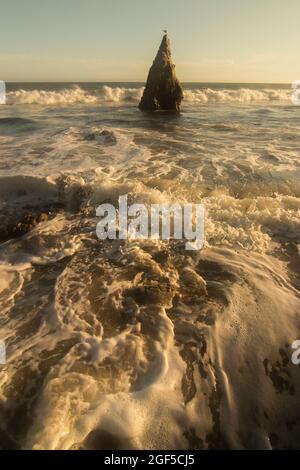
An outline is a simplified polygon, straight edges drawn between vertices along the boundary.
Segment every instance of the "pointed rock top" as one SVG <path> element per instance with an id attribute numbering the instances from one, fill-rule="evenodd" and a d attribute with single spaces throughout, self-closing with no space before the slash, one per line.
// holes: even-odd
<path id="1" fill-rule="evenodd" d="M 166 64 L 171 61 L 171 55 L 170 40 L 167 34 L 165 34 L 162 39 L 161 43 L 155 58 L 153 64 L 154 65 L 158 63 Z"/>
<path id="2" fill-rule="evenodd" d="M 158 52 L 164 52 L 171 55 L 170 46 L 170 40 L 168 35 L 167 33 L 163 36 L 160 47 Z"/>

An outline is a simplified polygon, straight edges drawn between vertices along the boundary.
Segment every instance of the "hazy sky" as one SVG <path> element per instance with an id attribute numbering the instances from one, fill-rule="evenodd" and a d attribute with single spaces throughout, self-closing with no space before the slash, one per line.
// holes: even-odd
<path id="1" fill-rule="evenodd" d="M 300 0 L 84 0 L 0 0 L 0 79 L 11 81 L 144 81 L 161 39 L 163 29 L 167 28 L 170 33 L 173 57 L 176 64 L 179 78 L 183 81 L 281 82 L 290 82 L 300 78 Z"/>

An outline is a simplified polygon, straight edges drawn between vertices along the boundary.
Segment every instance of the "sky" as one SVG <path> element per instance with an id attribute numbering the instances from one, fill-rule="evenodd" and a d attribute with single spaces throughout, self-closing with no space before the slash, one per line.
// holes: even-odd
<path id="1" fill-rule="evenodd" d="M 300 30 L 299 26 L 300 0 L 206 0 L 0 0 L 0 80 L 15 81 L 144 81 L 162 37 L 162 30 L 167 29 L 171 38 L 172 53 L 179 79 L 185 82 L 238 82 L 289 83 L 300 78 Z"/>

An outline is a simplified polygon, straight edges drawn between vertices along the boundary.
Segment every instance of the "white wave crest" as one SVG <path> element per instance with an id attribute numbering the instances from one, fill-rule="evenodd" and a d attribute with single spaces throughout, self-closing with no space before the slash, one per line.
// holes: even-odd
<path id="1" fill-rule="evenodd" d="M 89 91 L 77 86 L 56 91 L 44 90 L 26 90 L 22 89 L 8 93 L 7 104 L 22 104 L 59 105 L 88 104 L 110 104 L 133 102 L 138 103 L 142 95 L 143 87 L 132 88 L 122 87 L 113 87 L 105 85 L 95 90 Z M 224 89 L 200 88 L 198 89 L 184 89 L 184 104 L 188 105 L 193 104 L 220 103 L 241 103 L 264 102 L 290 102 L 291 90 L 287 89 L 251 89 L 247 88 L 231 89 Z"/>
<path id="2" fill-rule="evenodd" d="M 142 97 L 143 87 L 137 88 L 132 88 L 118 87 L 114 88 L 106 85 L 101 88 L 100 96 L 104 101 L 111 102 L 133 101 L 137 101 Z"/>
<path id="3" fill-rule="evenodd" d="M 79 103 L 90 104 L 97 102 L 97 97 L 90 94 L 78 86 L 71 89 L 66 89 L 59 91 L 35 90 L 25 90 L 21 89 L 14 92 L 10 92 L 8 95 L 8 104 L 30 104 L 53 105 L 67 105 Z"/>
<path id="4" fill-rule="evenodd" d="M 110 87 L 106 85 L 95 91 L 90 92 L 78 86 L 68 89 L 67 88 L 59 91 L 39 90 L 26 90 L 22 89 L 8 93 L 7 104 L 22 104 L 59 105 L 88 104 L 100 104 L 104 102 L 116 103 L 130 101 L 138 101 L 141 96 L 143 88 Z"/>
<path id="5" fill-rule="evenodd" d="M 226 89 L 216 90 L 209 88 L 205 88 L 201 89 L 193 89 L 195 90 L 188 89 L 184 90 L 184 98 L 185 102 L 198 104 L 215 103 L 246 103 L 262 101 L 290 101 L 291 90 L 285 89 L 264 89 L 258 90 L 256 89 L 242 88 L 234 90 Z"/>

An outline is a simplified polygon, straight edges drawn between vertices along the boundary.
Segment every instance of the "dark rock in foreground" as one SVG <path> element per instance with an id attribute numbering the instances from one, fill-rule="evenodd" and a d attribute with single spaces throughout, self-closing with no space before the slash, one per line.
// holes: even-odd
<path id="1" fill-rule="evenodd" d="M 183 98 L 183 92 L 180 83 L 175 74 L 175 66 L 172 61 L 171 57 L 170 42 L 168 35 L 166 33 L 163 37 L 160 47 L 153 63 L 149 71 L 146 86 L 143 95 L 139 104 L 139 109 L 148 111 L 165 110 L 180 111 L 180 104 Z"/>
<path id="2" fill-rule="evenodd" d="M 6 215 L 1 214 L 0 219 L 1 227 L 2 229 L 0 233 L 0 243 L 4 242 L 13 238 L 17 238 L 23 236 L 35 227 L 38 223 L 53 219 L 58 213 L 62 213 L 63 211 L 62 207 L 57 203 L 56 208 L 54 205 L 50 208 L 45 209 L 41 211 L 33 208 L 27 212 L 18 216 L 18 214 Z"/>

